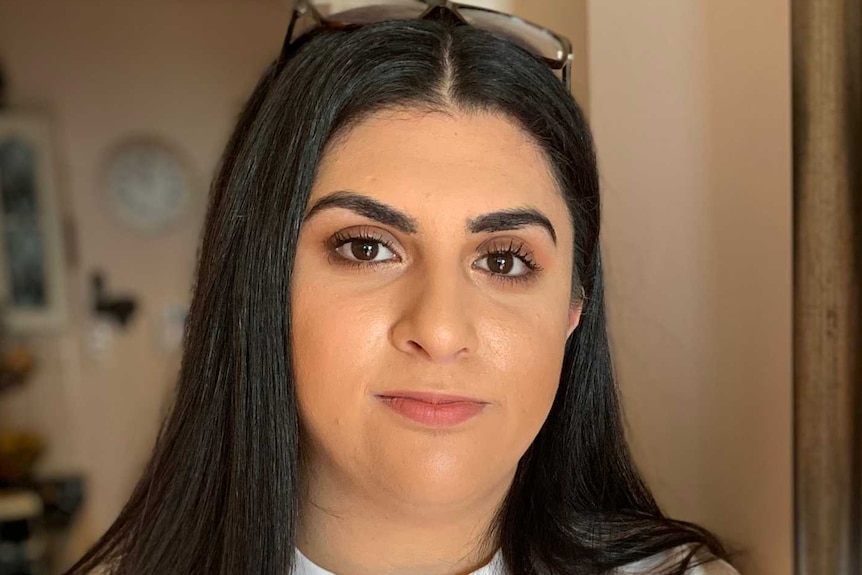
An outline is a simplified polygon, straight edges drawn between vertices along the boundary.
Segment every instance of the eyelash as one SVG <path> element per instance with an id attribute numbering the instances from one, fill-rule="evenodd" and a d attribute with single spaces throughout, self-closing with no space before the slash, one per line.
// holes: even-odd
<path id="1" fill-rule="evenodd" d="M 496 256 L 512 255 L 520 259 L 529 271 L 519 276 L 512 276 L 491 272 L 486 272 L 500 282 L 516 285 L 522 285 L 532 281 L 543 268 L 533 260 L 531 252 L 525 249 L 524 244 L 510 240 L 507 247 L 486 252 L 480 259 Z M 356 233 L 347 233 L 339 232 L 326 242 L 330 250 L 330 255 L 338 260 L 338 264 L 354 268 L 365 268 L 380 265 L 386 262 L 366 262 L 350 260 L 337 253 L 337 249 L 348 243 L 362 241 L 372 243 L 379 243 L 395 254 L 397 252 L 389 241 L 372 233 L 363 231 Z"/>

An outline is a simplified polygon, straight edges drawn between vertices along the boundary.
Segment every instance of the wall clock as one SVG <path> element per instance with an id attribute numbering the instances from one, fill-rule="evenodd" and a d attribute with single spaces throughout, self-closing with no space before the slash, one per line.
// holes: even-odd
<path id="1" fill-rule="evenodd" d="M 123 142 L 113 150 L 108 159 L 105 177 L 106 188 L 112 210 L 122 222 L 136 229 L 151 233 L 163 231 L 181 219 L 188 207 L 190 199 L 190 176 L 187 163 L 179 153 L 164 142 L 148 138 L 134 138 Z"/>

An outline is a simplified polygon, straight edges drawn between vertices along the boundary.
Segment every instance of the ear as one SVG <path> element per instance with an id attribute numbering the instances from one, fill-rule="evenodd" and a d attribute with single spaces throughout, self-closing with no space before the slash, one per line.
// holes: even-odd
<path id="1" fill-rule="evenodd" d="M 582 312 L 584 300 L 582 298 L 574 301 L 570 307 L 568 313 L 569 324 L 567 334 L 567 339 L 571 336 L 573 332 L 579 324 Z"/>

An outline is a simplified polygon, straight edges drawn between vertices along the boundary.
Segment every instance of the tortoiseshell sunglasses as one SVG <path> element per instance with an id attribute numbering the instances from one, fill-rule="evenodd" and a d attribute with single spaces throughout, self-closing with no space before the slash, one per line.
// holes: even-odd
<path id="1" fill-rule="evenodd" d="M 291 45 L 312 30 L 319 28 L 348 29 L 387 20 L 428 19 L 442 16 L 453 18 L 460 23 L 472 25 L 514 42 L 541 58 L 552 70 L 559 71 L 564 85 L 571 91 L 572 44 L 569 39 L 543 27 L 503 12 L 446 0 L 296 0 L 281 52 L 281 60 L 285 59 Z"/>

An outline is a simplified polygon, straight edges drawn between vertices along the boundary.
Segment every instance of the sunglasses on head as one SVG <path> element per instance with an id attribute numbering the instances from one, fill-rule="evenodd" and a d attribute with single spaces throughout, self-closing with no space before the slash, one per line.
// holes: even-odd
<path id="1" fill-rule="evenodd" d="M 552 31 L 507 13 L 447 0 L 296 0 L 281 52 L 281 60 L 285 59 L 289 51 L 289 47 L 309 32 L 318 28 L 349 29 L 388 20 L 401 20 L 447 18 L 482 29 L 513 42 L 539 57 L 553 70 L 559 72 L 563 83 L 570 90 L 571 84 L 572 46 L 569 39 Z"/>

